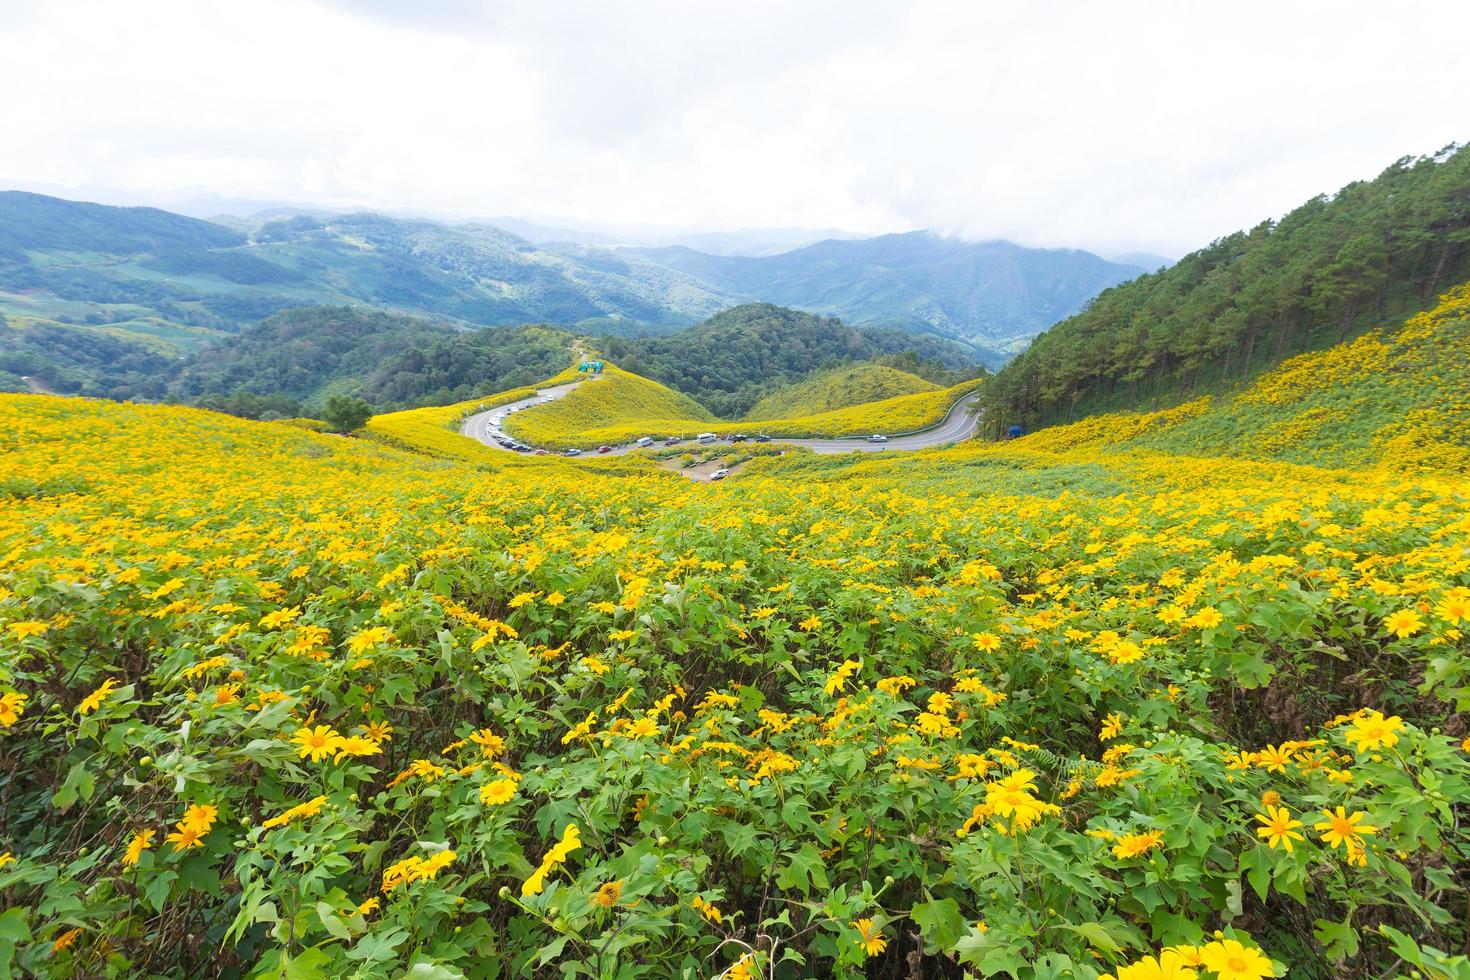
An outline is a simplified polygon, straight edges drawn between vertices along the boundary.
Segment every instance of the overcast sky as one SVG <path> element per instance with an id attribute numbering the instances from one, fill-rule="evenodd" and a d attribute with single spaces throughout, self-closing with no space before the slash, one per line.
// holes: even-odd
<path id="1" fill-rule="evenodd" d="M 204 192 L 235 198 L 476 216 L 515 215 L 576 228 L 834 228 L 868 234 L 929 228 L 973 238 L 1008 238 L 1025 244 L 1180 254 L 1355 178 L 1371 178 L 1400 155 L 1428 153 L 1470 137 L 1470 2 L 1156 2 L 955 3 L 848 0 L 556 2 L 552 0 L 2 0 L 0 17 L 0 187 L 170 205 Z"/>

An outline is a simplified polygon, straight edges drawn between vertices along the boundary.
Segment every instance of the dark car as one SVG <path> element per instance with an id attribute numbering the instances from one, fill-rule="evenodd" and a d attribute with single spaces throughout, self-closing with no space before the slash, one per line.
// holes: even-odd
<path id="1" fill-rule="evenodd" d="M 732 444 L 747 441 L 749 437 L 743 434 L 738 434 L 729 436 L 729 440 Z"/>
<path id="2" fill-rule="evenodd" d="M 754 441 L 761 443 L 767 443 L 771 441 L 771 437 L 765 434 L 761 434 L 754 437 Z"/>

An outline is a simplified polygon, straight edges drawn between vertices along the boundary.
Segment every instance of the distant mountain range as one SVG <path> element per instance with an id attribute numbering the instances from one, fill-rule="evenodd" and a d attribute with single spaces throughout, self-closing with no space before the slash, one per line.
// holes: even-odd
<path id="1" fill-rule="evenodd" d="M 1074 313 L 1100 291 L 1142 274 L 1143 267 L 1113 263 L 1083 250 L 1030 249 L 1006 241 L 969 242 L 920 231 L 853 241 L 825 241 L 774 256 L 754 257 L 716 256 L 681 247 L 622 249 L 618 252 L 667 266 L 728 293 L 790 307 L 838 316 L 855 325 L 880 325 L 966 340 L 981 350 L 991 364 L 1002 362 L 1051 324 Z"/>
<path id="2" fill-rule="evenodd" d="M 968 242 L 920 232 L 856 240 L 828 240 L 772 255 L 742 256 L 713 254 L 738 243 L 711 235 L 706 252 L 684 246 L 615 248 L 547 241 L 538 244 L 491 224 L 454 225 L 371 214 L 278 211 L 255 217 L 206 221 L 152 208 L 112 207 L 14 191 L 0 193 L 0 315 L 11 327 L 86 330 L 164 354 L 194 350 L 287 308 L 329 305 L 361 305 L 469 326 L 553 323 L 582 333 L 632 336 L 673 332 L 743 302 L 763 301 L 841 317 L 856 325 L 886 326 L 967 341 L 991 367 L 1000 364 L 1050 324 L 1076 311 L 1098 292 L 1141 273 L 1145 266 L 1111 262 L 1084 251 L 1031 249 L 1005 242 Z"/>

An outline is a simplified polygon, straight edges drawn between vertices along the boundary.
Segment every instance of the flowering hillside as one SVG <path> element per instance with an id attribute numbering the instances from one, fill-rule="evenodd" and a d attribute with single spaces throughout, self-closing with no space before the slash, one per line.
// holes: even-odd
<path id="1" fill-rule="evenodd" d="M 1470 492 L 1460 476 L 1108 449 L 1101 435 L 856 459 L 787 453 L 713 486 L 652 469 L 504 456 L 504 468 L 193 410 L 4 394 L 0 407 L 0 739 L 0 971 L 14 975 L 626 977 L 986 976 L 1212 980 L 1465 975 L 1470 759 Z M 454 418 L 376 428 L 408 446 Z"/>

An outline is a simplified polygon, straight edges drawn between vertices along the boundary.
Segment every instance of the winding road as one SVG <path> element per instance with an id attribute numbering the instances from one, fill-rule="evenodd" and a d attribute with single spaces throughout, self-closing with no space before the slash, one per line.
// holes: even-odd
<path id="1" fill-rule="evenodd" d="M 964 395 L 953 404 L 942 421 L 933 426 L 910 433 L 890 436 L 886 443 L 868 443 L 865 437 L 817 439 L 772 437 L 769 443 L 803 447 L 820 454 L 917 450 L 959 441 L 972 437 L 978 425 L 978 415 L 968 411 L 980 395 L 978 391 Z M 536 406 L 562 397 L 582 383 L 594 383 L 600 379 L 594 378 L 543 389 L 535 396 L 468 416 L 461 425 L 460 433 L 494 448 L 504 449 L 495 440 L 506 436 L 501 427 L 506 416 L 514 412 L 532 409 Z M 640 449 L 634 444 L 624 444 L 613 448 L 610 454 L 624 454 Z M 753 435 L 760 432 L 760 422 L 751 422 L 749 432 Z M 648 449 L 664 449 L 663 441 L 658 441 Z M 694 440 L 686 439 L 678 445 L 688 448 Z M 716 445 L 728 445 L 723 436 Z"/>

